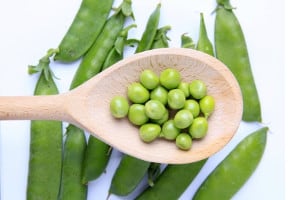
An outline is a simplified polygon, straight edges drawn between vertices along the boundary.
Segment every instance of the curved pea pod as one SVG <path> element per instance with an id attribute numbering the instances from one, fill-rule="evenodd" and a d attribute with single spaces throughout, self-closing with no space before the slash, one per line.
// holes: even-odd
<path id="1" fill-rule="evenodd" d="M 128 194 L 132 191 L 133 191 L 143 178 L 147 172 L 148 169 L 150 165 L 150 163 L 133 157 L 128 155 L 125 155 L 122 159 L 113 177 L 109 191 L 109 194 L 113 194 L 121 196 L 124 196 Z"/>
<path id="2" fill-rule="evenodd" d="M 29 161 L 27 185 L 27 199 L 56 199 L 59 193 L 61 173 L 62 163 L 62 122 L 56 121 L 36 120 L 32 120 L 30 126 L 30 148 Z M 50 61 L 48 56 L 41 59 L 38 67 L 41 67 L 42 73 L 41 73 L 35 88 L 34 95 L 51 95 L 58 94 L 58 90 L 54 81 L 48 69 Z"/>
<path id="3" fill-rule="evenodd" d="M 242 119 L 245 121 L 261 121 L 261 110 L 259 98 L 251 68 L 247 47 L 243 32 L 239 22 L 237 18 L 233 12 L 229 0 L 218 0 L 218 8 L 216 9 L 215 28 L 215 41 L 216 57 L 224 63 L 232 72 L 235 76 L 240 86 L 243 98 L 243 114 Z"/>
<path id="4" fill-rule="evenodd" d="M 154 183 L 154 187 L 148 187 L 135 199 L 140 200 L 154 200 L 179 199 L 179 198 L 199 172 L 204 165 L 207 159 L 200 161 L 194 163 L 178 165 L 168 165 L 164 171 L 159 175 Z"/>
<path id="5" fill-rule="evenodd" d="M 158 26 L 159 25 L 160 13 L 161 4 L 159 3 L 156 8 L 151 14 L 147 22 L 145 30 L 142 35 L 141 39 L 137 47 L 136 52 L 136 53 L 144 51 L 151 49 L 152 44 L 157 32 Z"/>
<path id="6" fill-rule="evenodd" d="M 131 0 L 124 0 L 112 16 L 106 22 L 101 33 L 97 38 L 95 42 L 84 56 L 76 72 L 73 80 L 71 84 L 73 88 L 78 86 L 87 80 L 91 78 L 100 72 L 107 56 L 109 52 L 113 46 L 116 40 L 123 28 L 126 17 L 132 17 L 132 13 L 131 6 Z"/>
<path id="7" fill-rule="evenodd" d="M 59 45 L 60 52 L 55 55 L 54 59 L 60 61 L 67 62 L 71 62 L 76 60 L 82 56 L 91 46 L 94 42 L 101 31 L 112 7 L 113 0 L 83 0 L 77 13 L 72 23 Z"/>
<path id="8" fill-rule="evenodd" d="M 267 138 L 267 134 L 268 128 L 264 127 L 250 134 L 241 141 L 213 171 L 209 175 L 195 193 L 193 197 L 194 200 L 201 200 L 214 199 L 223 200 L 231 199 L 239 190 L 249 178 L 255 170 L 259 163 L 263 155 L 266 144 Z"/>
<path id="9" fill-rule="evenodd" d="M 86 149 L 86 143 L 84 131 L 72 125 L 67 126 L 66 139 L 64 145 L 63 164 L 61 181 L 61 185 L 59 199 L 62 200 L 86 200 L 87 196 L 87 186 L 81 182 L 82 176 L 82 167 L 83 163 L 84 153 Z"/>

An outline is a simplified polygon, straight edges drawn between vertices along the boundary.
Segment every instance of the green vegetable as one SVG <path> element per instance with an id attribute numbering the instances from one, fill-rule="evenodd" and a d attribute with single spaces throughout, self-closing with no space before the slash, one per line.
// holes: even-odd
<path id="1" fill-rule="evenodd" d="M 145 175 L 150 165 L 150 163 L 133 157 L 128 155 L 125 155 L 122 159 L 113 177 L 111 185 L 109 191 L 110 194 L 114 194 L 122 196 L 124 196 L 128 194 L 135 189 L 137 185 L 138 185 Z"/>
<path id="2" fill-rule="evenodd" d="M 191 112 L 189 110 L 183 109 L 179 111 L 175 114 L 174 119 L 174 123 L 177 128 L 183 129 L 188 127 L 192 124 L 193 120 L 193 116 Z"/>
<path id="3" fill-rule="evenodd" d="M 183 91 L 186 98 L 189 97 L 190 94 L 189 89 L 189 83 L 185 82 L 180 82 L 179 87 L 178 85 L 178 89 L 182 90 Z"/>
<path id="4" fill-rule="evenodd" d="M 167 111 L 165 107 L 160 101 L 156 100 L 150 100 L 146 102 L 145 106 L 145 110 L 146 114 L 149 118 L 157 120 L 162 119 L 165 114 Z"/>
<path id="5" fill-rule="evenodd" d="M 168 92 L 168 106 L 173 109 L 178 109 L 183 108 L 186 100 L 185 95 L 183 91 L 179 89 L 173 89 Z"/>
<path id="6" fill-rule="evenodd" d="M 186 133 L 180 133 L 176 138 L 176 146 L 181 149 L 184 150 L 189 150 L 192 146 L 192 139 L 190 135 Z"/>
<path id="7" fill-rule="evenodd" d="M 55 55 L 54 59 L 65 62 L 71 62 L 76 60 L 84 54 L 91 46 L 94 42 L 101 31 L 104 25 L 113 4 L 113 0 L 83 0 L 77 13 L 71 25 L 59 45 L 59 52 Z"/>
<path id="8" fill-rule="evenodd" d="M 66 139 L 64 145 L 63 163 L 61 183 L 60 194 L 59 199 L 64 200 L 86 200 L 87 196 L 87 186 L 81 182 L 82 178 L 82 168 L 85 150 L 86 150 L 86 143 L 84 131 L 72 125 L 67 126 Z"/>
<path id="9" fill-rule="evenodd" d="M 180 132 L 180 129 L 176 127 L 173 119 L 170 119 L 164 123 L 162 127 L 162 133 L 161 133 L 164 138 L 170 140 L 175 140 L 177 136 Z"/>
<path id="10" fill-rule="evenodd" d="M 196 100 L 192 99 L 187 99 L 185 102 L 183 109 L 189 110 L 192 114 L 194 118 L 198 116 L 199 116 L 200 112 L 200 108 L 199 104 Z"/>
<path id="11" fill-rule="evenodd" d="M 204 82 L 200 80 L 193 80 L 189 85 L 189 87 L 190 95 L 196 99 L 200 99 L 204 97 L 205 95 L 206 97 L 207 90 L 206 86 Z"/>
<path id="12" fill-rule="evenodd" d="M 122 4 L 118 7 L 114 14 L 107 20 L 104 26 L 102 31 L 86 54 L 84 56 L 76 72 L 71 84 L 73 88 L 77 87 L 87 80 L 91 78 L 100 72 L 107 56 L 114 45 L 116 40 L 120 34 L 123 28 L 125 21 L 126 17 L 132 16 L 132 12 L 127 10 L 121 9 L 125 6 L 131 6 L 131 0 L 123 0 Z"/>
<path id="13" fill-rule="evenodd" d="M 204 181 L 198 189 L 193 198 L 194 200 L 209 199 L 221 199 L 219 200 L 231 199 L 234 195 L 244 184 L 252 174 L 256 168 L 260 161 L 263 155 L 266 143 L 267 138 L 267 134 L 268 128 L 264 127 L 250 134 L 241 141 L 228 155 L 211 173 Z"/>
<path id="14" fill-rule="evenodd" d="M 168 200 L 179 199 L 181 195 L 186 189 L 199 172 L 206 161 L 206 159 L 204 160 L 193 163 L 177 165 L 168 165 L 162 172 L 155 180 L 153 187 L 147 187 L 135 200 Z"/>
<path id="15" fill-rule="evenodd" d="M 143 71 L 142 72 L 140 75 L 140 81 L 144 87 L 148 89 L 149 90 L 151 90 L 157 87 L 159 83 L 159 79 L 158 75 L 157 75 L 151 70 L 147 69 Z"/>
<path id="16" fill-rule="evenodd" d="M 151 123 L 147 123 L 147 124 L 142 125 L 139 130 L 140 138 L 145 142 L 151 142 L 158 137 L 161 131 L 161 127 L 159 125 Z"/>
<path id="17" fill-rule="evenodd" d="M 131 123 L 135 125 L 142 125 L 146 123 L 149 119 L 149 118 L 146 114 L 145 106 L 141 104 L 132 104 L 129 109 L 128 116 L 128 118 Z"/>
<path id="18" fill-rule="evenodd" d="M 221 0 L 216 2 L 219 4 L 216 10 L 215 27 L 215 44 L 216 54 L 217 58 L 221 60 L 232 72 L 235 76 L 240 86 L 242 92 L 243 98 L 243 114 L 242 119 L 245 121 L 261 121 L 261 111 L 259 99 L 253 76 L 252 72 L 246 43 L 243 32 L 238 20 L 232 10 L 229 0 Z"/>
<path id="19" fill-rule="evenodd" d="M 150 95 L 149 91 L 140 83 L 138 82 L 134 82 L 129 85 L 127 89 L 127 95 L 130 101 L 134 103 L 144 103 L 149 99 Z"/>
<path id="20" fill-rule="evenodd" d="M 159 86 L 157 87 L 153 90 L 150 92 L 150 99 L 154 100 L 158 100 L 159 101 L 164 105 L 166 105 L 168 100 L 168 91 L 164 88 L 165 87 Z"/>
<path id="21" fill-rule="evenodd" d="M 200 27 L 198 40 L 196 49 L 203 52 L 208 54 L 212 56 L 214 56 L 214 53 L 213 46 L 207 35 L 206 27 L 205 23 L 204 14 L 202 13 L 200 13 Z"/>
<path id="22" fill-rule="evenodd" d="M 33 120 L 30 125 L 30 148 L 29 161 L 27 185 L 27 199 L 56 199 L 59 193 L 61 173 L 62 163 L 62 122 L 57 121 Z M 31 66 L 31 70 L 40 68 L 41 73 L 35 88 L 34 95 L 51 95 L 58 94 L 58 90 L 50 72 L 49 65 L 50 61 L 49 59 L 55 51 L 50 50 L 46 56 L 41 59 L 38 66 Z"/>
<path id="23" fill-rule="evenodd" d="M 215 107 L 215 101 L 213 97 L 208 95 L 204 97 L 200 100 L 199 104 L 201 112 L 203 113 L 206 118 L 214 111 Z"/>
<path id="24" fill-rule="evenodd" d="M 207 118 L 202 117 L 198 117 L 194 119 L 190 127 L 189 128 L 189 133 L 192 137 L 193 138 L 199 139 L 204 137 L 206 135 L 208 128 L 208 123 L 206 119 Z"/>
<path id="25" fill-rule="evenodd" d="M 166 88 L 167 89 L 174 89 L 178 87 L 181 81 L 181 76 L 179 72 L 175 69 L 170 68 L 163 70 L 160 75 L 160 84 Z"/>
<path id="26" fill-rule="evenodd" d="M 126 116 L 127 116 L 129 108 L 129 104 L 125 97 L 121 96 L 116 96 L 111 100 L 110 105 L 110 110 L 113 116 L 117 118 L 122 118 Z"/>
<path id="27" fill-rule="evenodd" d="M 156 35 L 160 17 L 160 12 L 161 4 L 159 3 L 156 8 L 152 13 L 149 18 L 147 22 L 146 27 L 143 33 L 140 41 L 137 47 L 136 52 L 136 53 L 144 51 L 151 49 L 153 41 L 154 41 Z"/>

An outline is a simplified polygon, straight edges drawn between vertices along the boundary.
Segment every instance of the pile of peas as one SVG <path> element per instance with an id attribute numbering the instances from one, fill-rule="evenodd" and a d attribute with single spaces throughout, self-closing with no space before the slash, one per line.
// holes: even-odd
<path id="1" fill-rule="evenodd" d="M 115 96 L 110 103 L 110 111 L 115 118 L 123 118 L 127 116 L 131 123 L 139 127 L 139 133 L 140 137 L 144 142 L 149 143 L 153 141 L 157 138 L 163 138 L 169 140 L 174 140 L 178 149 L 187 150 L 191 148 L 193 139 L 201 139 L 206 135 L 208 128 L 208 118 L 214 110 L 215 106 L 215 99 L 211 96 L 207 95 L 207 88 L 205 83 L 200 80 L 194 80 L 189 83 L 182 81 L 180 73 L 176 69 L 168 68 L 161 72 L 159 76 L 149 69 L 142 71 L 139 78 L 139 82 L 132 83 L 128 86 L 127 91 L 128 101 L 126 97 L 120 96 Z"/>

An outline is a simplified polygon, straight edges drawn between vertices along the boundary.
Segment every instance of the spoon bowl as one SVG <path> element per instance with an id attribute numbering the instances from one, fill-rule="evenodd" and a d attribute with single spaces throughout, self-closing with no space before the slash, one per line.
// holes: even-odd
<path id="1" fill-rule="evenodd" d="M 64 94 L 47 96 L 19 97 L 0 97 L 0 120 L 25 119 L 31 120 L 36 119 L 45 119 L 65 121 L 73 124 L 85 130 L 91 134 L 115 148 L 125 153 L 143 160 L 160 163 L 180 164 L 193 162 L 204 159 L 219 151 L 227 144 L 236 132 L 241 120 L 242 114 L 242 98 L 239 86 L 235 78 L 228 68 L 221 62 L 215 58 L 206 54 L 192 49 L 176 48 L 167 48 L 147 51 L 130 56 L 117 63 L 89 80 L 80 86 Z M 174 141 L 169 141 L 162 139 L 158 139 L 149 144 L 142 141 L 139 137 L 138 132 L 138 128 L 130 123 L 127 118 L 121 119 L 117 119 L 112 116 L 110 112 L 110 102 L 113 97 L 117 95 L 127 96 L 127 87 L 130 83 L 138 81 L 140 73 L 145 69 L 150 69 L 158 74 L 166 68 L 172 68 L 176 69 L 181 73 L 182 81 L 189 82 L 198 78 L 207 84 L 207 93 L 214 97 L 216 103 L 214 112 L 208 119 L 209 126 L 207 134 L 203 139 L 193 141 L 192 149 L 184 151 L 177 148 Z"/>

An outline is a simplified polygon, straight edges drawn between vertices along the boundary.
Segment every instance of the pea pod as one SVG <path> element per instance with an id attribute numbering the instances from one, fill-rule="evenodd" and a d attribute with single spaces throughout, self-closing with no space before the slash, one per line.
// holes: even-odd
<path id="1" fill-rule="evenodd" d="M 196 49 L 203 52 L 208 54 L 212 56 L 214 56 L 214 52 L 212 43 L 211 42 L 208 37 L 206 29 L 205 21 L 203 13 L 200 13 L 200 27 L 198 40 Z"/>
<path id="2" fill-rule="evenodd" d="M 117 195 L 124 196 L 128 194 L 134 190 L 143 178 L 147 173 L 147 171 L 150 165 L 150 163 L 133 157 L 128 155 L 124 155 L 112 179 L 111 185 L 110 186 L 109 193 Z M 162 33 L 166 34 L 166 32 L 170 29 L 164 27 L 156 30 L 156 33 L 161 36 L 156 38 L 160 38 L 164 40 L 165 41 L 166 36 L 162 36 Z M 163 44 L 163 46 L 160 46 L 156 45 L 157 49 L 159 46 L 159 48 L 168 47 L 168 43 L 162 42 L 158 40 L 155 40 L 159 44 Z M 154 39 L 157 37 L 155 36 L 154 36 L 152 41 L 151 42 L 151 46 L 154 45 Z M 146 28 L 144 34 L 146 34 L 145 32 L 147 32 L 147 28 Z M 141 40 L 140 43 L 144 42 L 146 41 Z M 152 34 L 152 31 L 150 31 L 150 34 Z M 166 30 L 162 32 L 161 30 Z"/>
<path id="3" fill-rule="evenodd" d="M 86 147 L 86 143 L 84 131 L 72 125 L 67 126 L 66 139 L 64 145 L 63 165 L 62 172 L 61 185 L 59 199 L 62 200 L 86 200 L 87 196 L 87 186 L 81 183 L 82 175 L 82 165 L 85 151 Z"/>
<path id="4" fill-rule="evenodd" d="M 71 62 L 76 60 L 82 56 L 91 46 L 94 42 L 101 31 L 107 18 L 113 4 L 113 0 L 83 0 L 77 13 L 72 23 L 59 45 L 60 51 L 55 55 L 54 59 L 60 61 L 67 62 Z"/>
<path id="5" fill-rule="evenodd" d="M 111 147 L 105 143 L 101 141 L 95 137 L 90 135 L 88 141 L 88 143 L 84 159 L 83 168 L 82 180 L 83 184 L 86 184 L 90 181 L 94 180 L 100 176 L 106 167 L 110 157 L 111 151 Z M 121 31 L 120 35 L 117 39 L 114 46 L 110 52 L 103 65 L 102 69 L 108 68 L 111 65 L 123 58 L 123 51 L 126 44 L 128 31 L 132 28 L 137 26 L 133 24 L 125 28 Z"/>
<path id="6" fill-rule="evenodd" d="M 27 185 L 27 199 L 31 200 L 38 199 L 57 199 L 59 193 L 62 162 L 62 122 L 56 121 L 36 120 L 32 120 L 30 126 L 30 152 Z M 49 64 L 50 62 L 49 57 L 56 52 L 51 50 L 46 56 L 41 59 L 38 66 L 32 67 L 30 68 L 31 72 L 38 68 L 41 73 L 35 88 L 34 95 L 51 95 L 58 94 L 58 90 L 49 70 Z"/>
<path id="7" fill-rule="evenodd" d="M 179 199 L 182 194 L 191 183 L 192 181 L 199 172 L 205 163 L 207 159 L 190 164 L 176 165 L 168 165 L 165 169 L 157 178 L 152 186 L 153 187 L 148 187 L 135 199 L 140 200 L 152 200 Z M 210 43 L 205 30 L 204 32 L 202 27 L 206 27 L 202 20 L 200 20 L 200 30 L 198 42 L 198 47 L 202 47 Z M 193 39 L 185 34 L 181 34 L 181 48 L 195 48 L 195 43 L 194 45 Z M 203 50 L 200 48 L 196 50 Z M 165 192 L 167 191 L 173 191 L 171 192 Z M 210 53 L 211 51 L 207 52 Z"/>
<path id="8" fill-rule="evenodd" d="M 264 127 L 250 134 L 241 141 L 227 156 L 209 175 L 204 181 L 193 196 L 193 200 L 201 200 L 214 199 L 223 200 L 231 199 L 235 194 L 244 184 L 252 174 L 256 168 L 260 161 L 263 155 L 266 143 L 267 138 L 267 134 L 268 128 Z"/>
<path id="9" fill-rule="evenodd" d="M 217 0 L 218 6 L 216 10 L 215 27 L 215 41 L 216 57 L 226 64 L 235 76 L 240 86 L 243 98 L 243 114 L 242 119 L 245 121 L 261 121 L 261 111 L 259 99 L 253 76 L 252 72 L 245 39 L 242 29 L 237 18 L 233 12 L 229 0 Z"/>
<path id="10" fill-rule="evenodd" d="M 161 4 L 159 3 L 156 8 L 151 14 L 147 22 L 145 30 L 142 35 L 139 45 L 137 46 L 136 53 L 144 51 L 151 49 L 151 46 L 156 34 L 159 23 L 160 16 L 160 12 Z"/>
<path id="11" fill-rule="evenodd" d="M 132 10 L 130 9 L 131 4 L 131 0 L 124 0 L 113 15 L 109 18 L 105 24 L 101 33 L 98 37 L 95 42 L 89 50 L 84 56 L 75 74 L 75 76 L 71 84 L 73 88 L 76 87 L 94 76 L 101 71 L 102 66 L 110 50 L 113 46 L 118 36 L 123 28 L 126 17 L 133 17 Z"/>

